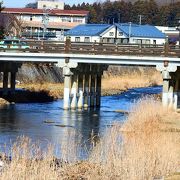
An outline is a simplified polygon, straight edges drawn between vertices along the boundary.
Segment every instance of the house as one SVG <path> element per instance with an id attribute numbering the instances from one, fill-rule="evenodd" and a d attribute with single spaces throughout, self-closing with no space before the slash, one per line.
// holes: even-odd
<path id="1" fill-rule="evenodd" d="M 9 14 L 13 15 L 18 19 L 20 23 L 18 24 L 22 24 L 23 31 L 24 33 L 29 35 L 30 36 L 36 36 L 36 37 L 43 33 L 44 31 L 59 34 L 63 34 L 63 32 L 68 30 L 80 24 L 86 24 L 87 22 L 88 15 L 88 11 L 75 10 L 71 10 L 51 9 L 43 9 L 23 8 L 5 8 L 0 12 L 4 15 L 9 15 Z"/>
<path id="2" fill-rule="evenodd" d="M 118 28 L 118 33 L 122 34 L 125 38 L 127 43 L 128 42 L 134 44 L 164 44 L 166 39 L 166 38 L 165 34 L 158 30 L 155 26 L 149 25 L 142 25 L 130 23 L 119 23 L 121 24 L 116 24 L 117 30 Z M 119 36 L 119 41 L 124 41 L 124 39 L 120 37 Z"/>
<path id="3" fill-rule="evenodd" d="M 158 29 L 165 34 L 168 38 L 169 43 L 171 43 L 179 45 L 180 37 L 180 28 L 176 27 L 159 26 L 156 26 L 157 30 Z"/>
<path id="4" fill-rule="evenodd" d="M 71 37 L 71 42 L 100 42 L 101 40 L 101 34 L 104 32 L 109 30 L 110 27 L 111 29 L 111 25 L 107 24 L 84 24 L 86 25 L 81 25 L 77 26 L 74 28 L 66 32 L 66 38 L 67 36 Z"/>
<path id="5" fill-rule="evenodd" d="M 67 36 L 71 37 L 71 41 L 74 42 L 93 42 L 114 43 L 121 43 L 125 44 L 129 43 L 134 44 L 164 44 L 165 42 L 165 35 L 155 27 L 150 25 L 140 25 L 129 23 L 122 23 L 118 24 L 111 25 L 107 24 L 89 24 L 76 26 L 76 27 L 68 31 L 67 30 L 66 36 Z"/>

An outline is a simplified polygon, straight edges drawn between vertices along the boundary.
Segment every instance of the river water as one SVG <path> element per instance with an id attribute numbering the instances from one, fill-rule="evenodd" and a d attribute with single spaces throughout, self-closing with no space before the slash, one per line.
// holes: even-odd
<path id="1" fill-rule="evenodd" d="M 162 87 L 156 87 L 140 88 L 132 89 L 128 90 L 128 91 L 118 95 L 108 96 L 102 97 L 101 101 L 102 107 L 98 110 L 70 111 L 65 111 L 62 109 L 63 105 L 63 100 L 60 100 L 48 103 L 37 103 L 19 104 L 11 105 L 7 107 L 0 110 L 0 151 L 5 151 L 4 144 L 8 147 L 20 136 L 24 135 L 32 139 L 33 142 L 39 142 L 42 147 L 46 147 L 47 144 L 51 143 L 59 146 L 63 143 L 69 142 L 69 138 L 74 139 L 72 140 L 81 144 L 86 144 L 87 148 L 89 140 L 92 135 L 97 135 L 102 136 L 106 132 L 107 128 L 115 122 L 124 122 L 126 115 L 122 113 L 114 112 L 119 109 L 127 111 L 131 108 L 131 106 L 138 101 L 137 100 L 143 96 L 157 94 L 162 91 Z M 56 154 L 61 153 L 57 150 Z"/>

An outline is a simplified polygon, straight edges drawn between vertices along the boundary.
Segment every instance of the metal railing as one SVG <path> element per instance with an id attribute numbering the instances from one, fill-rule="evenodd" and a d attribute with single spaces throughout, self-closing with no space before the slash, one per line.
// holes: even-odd
<path id="1" fill-rule="evenodd" d="M 20 45 L 17 49 L 11 48 L 2 48 L 1 47 L 0 52 L 7 52 L 5 51 L 12 52 L 22 52 L 43 53 L 62 53 L 79 54 L 83 54 L 104 55 L 127 55 L 148 56 L 155 56 L 176 57 L 180 57 L 180 51 L 179 46 L 172 46 L 168 44 L 163 45 L 143 44 L 116 44 L 94 43 L 71 43 L 71 42 L 67 40 L 64 44 L 64 42 L 50 41 L 26 41 L 26 42 L 29 47 L 30 48 L 23 49 Z"/>

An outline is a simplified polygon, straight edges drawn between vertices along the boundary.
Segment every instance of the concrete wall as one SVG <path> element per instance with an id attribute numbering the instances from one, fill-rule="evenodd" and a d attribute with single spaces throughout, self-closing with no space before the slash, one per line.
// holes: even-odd
<path id="1" fill-rule="evenodd" d="M 19 70 L 17 74 L 17 78 L 15 78 L 21 82 L 28 83 L 36 83 L 49 82 L 54 83 L 63 82 L 62 69 L 58 68 L 54 66 L 53 67 L 45 66 L 38 66 L 30 64 L 24 64 Z"/>

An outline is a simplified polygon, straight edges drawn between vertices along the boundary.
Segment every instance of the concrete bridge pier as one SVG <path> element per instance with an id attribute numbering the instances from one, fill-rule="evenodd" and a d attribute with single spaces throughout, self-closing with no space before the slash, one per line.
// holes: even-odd
<path id="1" fill-rule="evenodd" d="M 7 91 L 9 82 L 9 72 L 5 71 L 3 73 L 3 91 Z"/>
<path id="2" fill-rule="evenodd" d="M 94 107 L 95 105 L 95 75 L 91 74 L 90 78 L 91 76 L 90 87 L 90 107 Z"/>
<path id="3" fill-rule="evenodd" d="M 10 86 L 11 90 L 15 90 L 16 80 L 16 72 L 11 72 Z"/>
<path id="4" fill-rule="evenodd" d="M 101 84 L 102 80 L 101 81 L 102 77 L 102 74 L 97 74 L 96 79 L 96 106 L 99 107 L 101 106 L 101 86 L 102 82 Z"/>
<path id="5" fill-rule="evenodd" d="M 171 108 L 175 110 L 177 110 L 178 106 L 178 102 L 180 89 L 179 84 L 180 75 L 180 71 L 178 67 L 171 64 L 169 65 L 167 62 L 166 66 L 163 66 L 155 67 L 162 72 L 163 84 L 162 99 L 162 103 L 164 107 Z"/>
<path id="6" fill-rule="evenodd" d="M 71 80 L 71 91 L 70 89 L 71 97 L 71 109 L 76 109 L 77 105 L 77 91 L 78 77 L 77 75 L 72 75 Z"/>
<path id="7" fill-rule="evenodd" d="M 84 107 L 86 110 L 89 106 L 89 77 L 90 79 L 89 74 L 85 74 L 84 77 Z"/>
<path id="8" fill-rule="evenodd" d="M 93 108 L 96 107 L 100 107 L 101 95 L 101 77 L 103 73 L 103 71 L 107 69 L 108 66 L 99 65 L 95 64 L 79 64 L 71 66 L 71 63 L 64 63 L 63 67 L 64 81 L 64 109 L 86 109 L 89 107 Z"/>
<path id="9" fill-rule="evenodd" d="M 7 94 L 8 91 L 15 91 L 16 79 L 16 73 L 18 72 L 18 68 L 22 65 L 19 63 L 15 63 L 5 62 L 7 63 L 1 62 L 0 65 L 0 72 L 4 72 L 2 74 L 2 84 L 3 82 L 2 89 L 4 94 Z"/>
<path id="10" fill-rule="evenodd" d="M 72 72 L 71 74 L 70 68 L 65 66 L 63 69 L 64 81 L 64 105 L 63 105 L 65 110 L 68 110 L 70 107 L 70 97 L 71 83 L 71 78 Z"/>
<path id="11" fill-rule="evenodd" d="M 78 109 L 82 109 L 84 105 L 83 104 L 83 98 L 84 100 L 83 95 L 84 95 L 83 88 L 83 74 L 79 74 L 78 77 Z"/>

